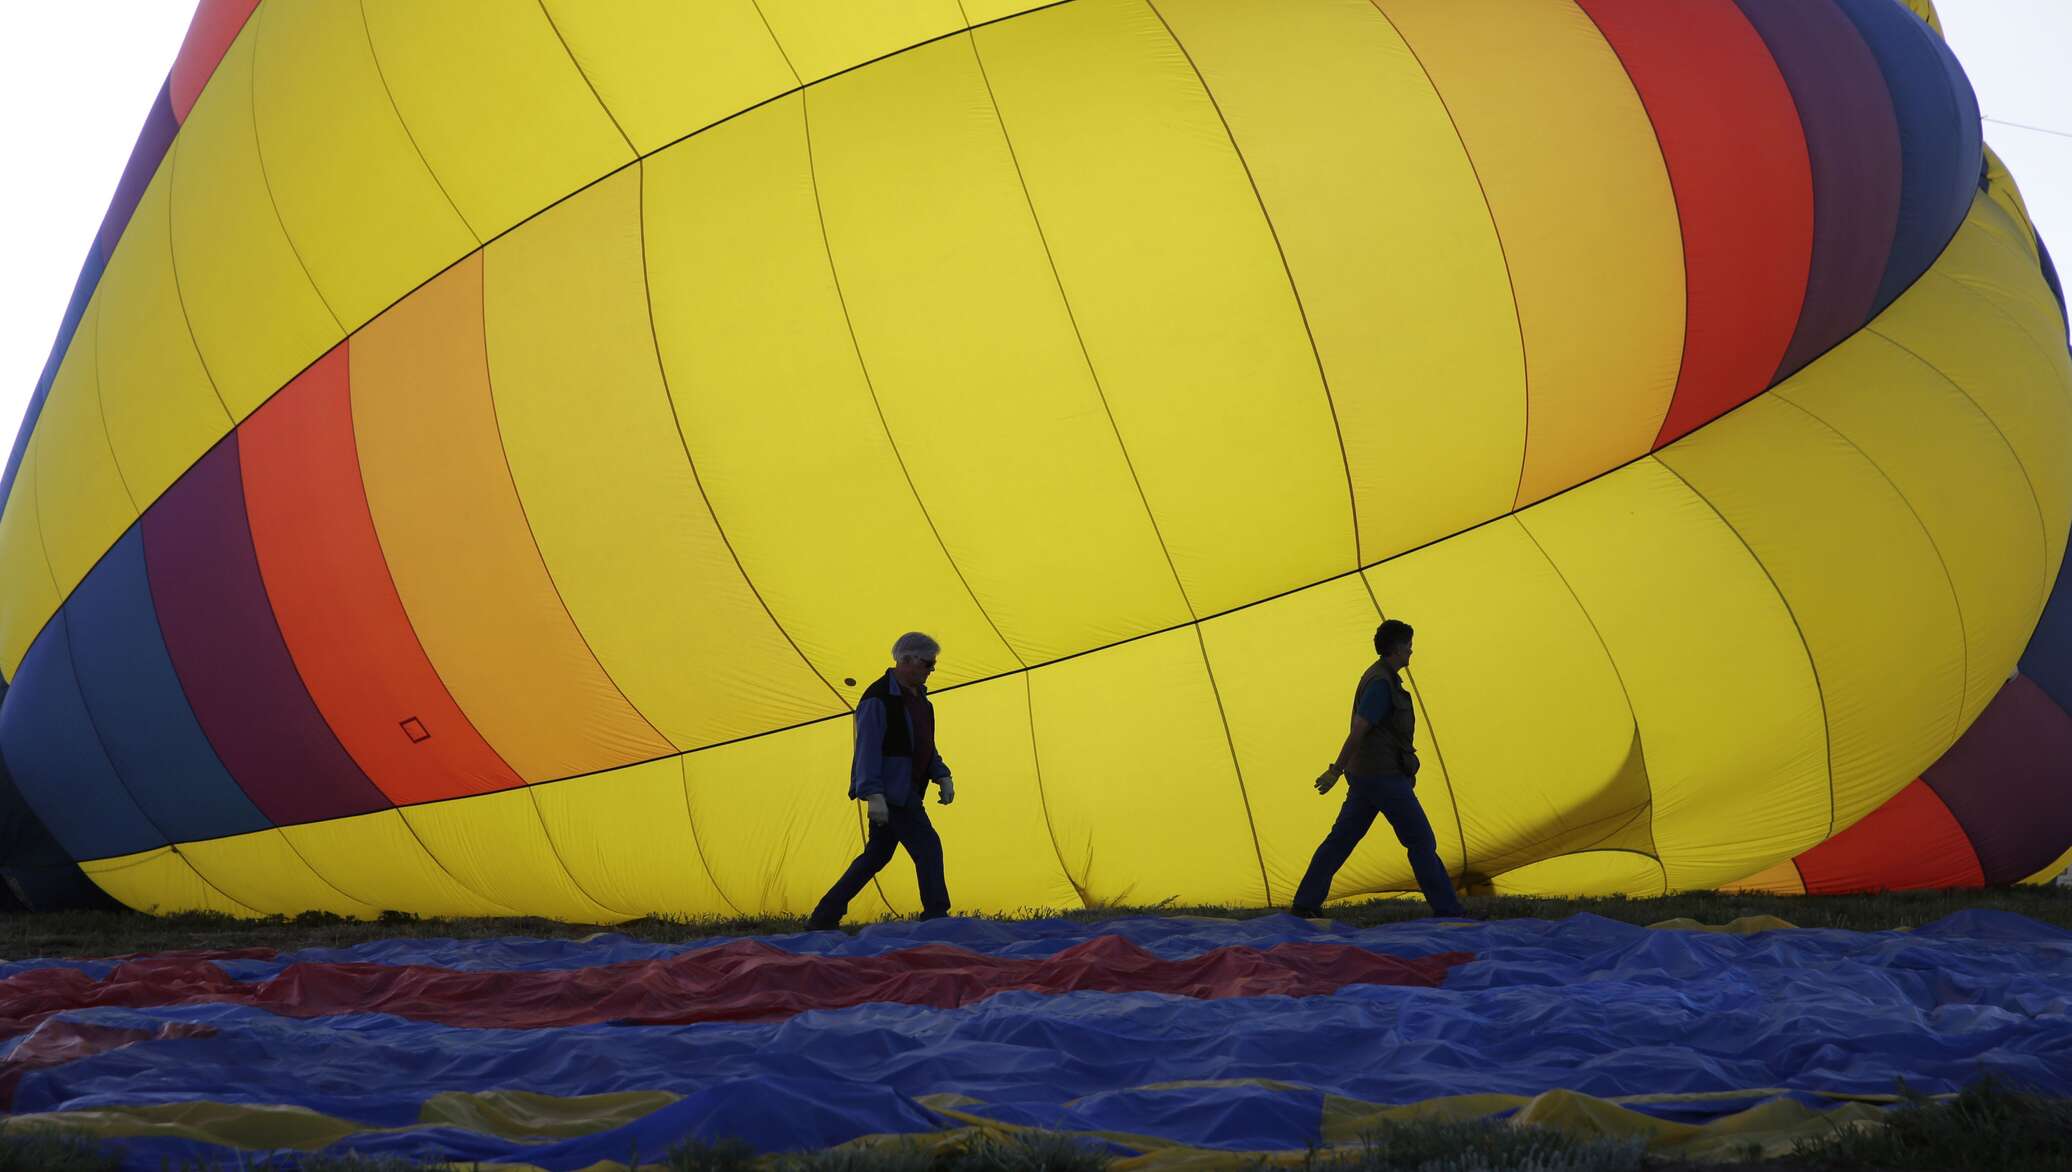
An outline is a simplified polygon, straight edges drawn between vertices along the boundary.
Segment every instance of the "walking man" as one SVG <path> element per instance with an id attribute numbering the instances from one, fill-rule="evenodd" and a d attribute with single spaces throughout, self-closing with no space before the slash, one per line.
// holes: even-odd
<path id="1" fill-rule="evenodd" d="M 869 830 L 865 846 L 816 907 L 808 921 L 807 930 L 835 929 L 855 897 L 891 859 L 897 846 L 904 846 L 916 869 L 925 920 L 947 916 L 949 907 L 941 842 L 926 813 L 924 802 L 931 781 L 939 784 L 940 804 L 952 804 L 955 794 L 951 773 L 936 750 L 934 714 L 925 683 L 935 668 L 940 647 L 929 635 L 911 632 L 899 637 L 892 650 L 894 665 L 864 691 L 854 713 L 854 750 L 849 797 L 867 803 Z"/>
<path id="2" fill-rule="evenodd" d="M 1350 732 L 1334 762 L 1313 783 L 1318 794 L 1327 794 L 1343 776 L 1349 787 L 1335 825 L 1317 851 L 1293 898 L 1292 913 L 1303 918 L 1318 918 L 1332 881 L 1379 814 L 1386 818 L 1407 852 L 1415 876 L 1435 916 L 1462 916 L 1463 908 L 1437 851 L 1435 835 L 1413 791 L 1419 764 L 1413 742 L 1415 708 L 1399 677 L 1412 658 L 1413 628 L 1393 618 L 1382 623 L 1373 637 L 1378 660 L 1364 672 L 1357 685 Z"/>

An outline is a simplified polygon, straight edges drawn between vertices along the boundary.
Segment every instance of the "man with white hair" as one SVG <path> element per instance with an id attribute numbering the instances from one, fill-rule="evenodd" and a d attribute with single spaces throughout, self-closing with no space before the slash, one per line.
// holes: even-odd
<path id="1" fill-rule="evenodd" d="M 951 773 L 936 750 L 934 713 L 925 687 L 941 649 L 926 633 L 910 632 L 897 639 L 892 650 L 894 665 L 865 690 L 854 711 L 854 750 L 849 796 L 868 805 L 869 832 L 864 848 L 818 904 L 808 920 L 808 930 L 836 929 L 850 902 L 891 859 L 897 846 L 904 846 L 916 869 L 925 920 L 947 916 L 949 905 L 940 840 L 927 815 L 924 802 L 931 781 L 938 784 L 941 805 L 952 804 L 955 794 Z"/>

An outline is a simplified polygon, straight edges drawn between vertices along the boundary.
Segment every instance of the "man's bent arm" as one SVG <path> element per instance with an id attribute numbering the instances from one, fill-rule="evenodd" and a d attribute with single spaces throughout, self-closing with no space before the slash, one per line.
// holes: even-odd
<path id="1" fill-rule="evenodd" d="M 1364 716 L 1354 715 L 1351 721 L 1351 730 L 1332 766 L 1341 774 L 1346 773 L 1362 740 L 1375 725 Z"/>

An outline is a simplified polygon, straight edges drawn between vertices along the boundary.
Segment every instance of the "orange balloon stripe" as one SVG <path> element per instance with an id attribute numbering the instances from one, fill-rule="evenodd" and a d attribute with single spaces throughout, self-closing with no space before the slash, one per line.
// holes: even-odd
<path id="1" fill-rule="evenodd" d="M 483 322 L 483 260 L 479 252 L 425 285 L 353 336 L 351 411 L 366 495 L 396 589 L 430 659 L 467 716 L 517 773 L 529 782 L 589 773 L 676 752 L 627 700 L 596 659 L 571 618 L 535 543 L 504 454 L 490 386 Z"/>
<path id="2" fill-rule="evenodd" d="M 240 434 L 246 502 L 265 586 L 294 661 L 320 710 L 347 750 L 383 793 L 400 805 L 498 790 L 522 784 L 522 780 L 484 740 L 448 692 L 419 643 L 388 572 L 367 506 L 352 431 L 347 348 L 342 344 L 310 368 L 243 424 Z"/>

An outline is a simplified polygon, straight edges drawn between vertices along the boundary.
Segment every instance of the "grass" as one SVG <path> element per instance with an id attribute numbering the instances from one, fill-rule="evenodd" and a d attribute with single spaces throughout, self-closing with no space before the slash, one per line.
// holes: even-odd
<path id="1" fill-rule="evenodd" d="M 683 942 L 716 935 L 757 935 L 803 931 L 804 919 L 790 916 L 695 919 L 648 917 L 608 926 L 567 924 L 539 918 L 420 918 L 392 912 L 377 920 L 359 921 L 319 913 L 251 920 L 201 913 L 156 917 L 125 911 L 0 914 L 0 958 L 108 956 L 181 949 L 342 947 L 393 938 L 583 937 L 603 929 L 650 942 Z M 2047 887 L 1837 896 L 1783 896 L 1702 892 L 1647 899 L 1470 897 L 1468 907 L 1493 919 L 1527 917 L 1554 919 L 1584 912 L 1640 925 L 1685 917 L 1716 925 L 1744 916 L 1776 916 L 1801 927 L 1875 930 L 1917 926 L 1966 909 L 1998 909 L 2072 929 L 2072 888 Z M 1334 920 L 1361 927 L 1419 918 L 1425 913 L 1421 901 L 1384 899 L 1326 909 Z M 1163 906 L 1151 908 L 1102 908 L 1060 913 L 1086 923 L 1129 914 L 1255 917 L 1275 909 Z"/>
<path id="2" fill-rule="evenodd" d="M 1966 1089 L 1953 1100 L 1934 1101 L 1914 1097 L 1889 1113 L 1885 1129 L 1842 1132 L 1798 1147 L 1793 1156 L 1819 1169 L 1903 1172 L 2061 1172 L 2072 1167 L 2072 1102 L 2047 1099 L 2017 1091 L 1988 1078 Z"/>
<path id="3" fill-rule="evenodd" d="M 53 1128 L 25 1128 L 0 1125 L 0 1172 L 111 1172 L 118 1167 L 118 1159 L 104 1145 L 73 1133 Z"/>
<path id="4" fill-rule="evenodd" d="M 1643 1141 L 1596 1137 L 1584 1138 L 1541 1127 L 1517 1127 L 1485 1121 L 1411 1121 L 1363 1136 L 1358 1148 L 1309 1154 L 1302 1168 L 1349 1172 L 1641 1172 L 1649 1167 Z"/>

